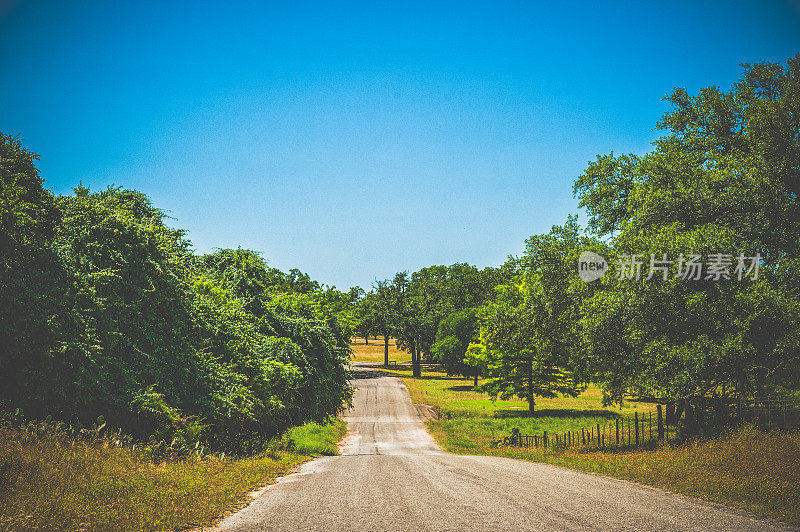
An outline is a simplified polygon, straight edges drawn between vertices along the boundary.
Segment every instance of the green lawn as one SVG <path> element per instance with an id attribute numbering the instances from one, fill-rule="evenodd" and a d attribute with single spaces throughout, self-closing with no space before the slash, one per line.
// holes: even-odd
<path id="1" fill-rule="evenodd" d="M 594 386 L 589 387 L 576 397 L 560 397 L 552 399 L 537 398 L 535 416 L 528 416 L 528 403 L 518 399 L 492 401 L 486 394 L 475 391 L 472 380 L 448 376 L 441 372 L 426 372 L 421 379 L 412 378 L 410 371 L 390 371 L 403 378 L 413 402 L 427 404 L 437 409 L 445 418 L 434 422 L 437 431 L 446 436 L 450 442 L 460 448 L 473 448 L 487 445 L 492 441 L 508 435 L 515 426 L 524 434 L 558 433 L 601 425 L 608 432 L 618 418 L 627 423 L 637 413 L 648 418 L 655 409 L 655 405 L 651 403 L 626 401 L 622 406 L 602 406 L 602 390 Z"/>

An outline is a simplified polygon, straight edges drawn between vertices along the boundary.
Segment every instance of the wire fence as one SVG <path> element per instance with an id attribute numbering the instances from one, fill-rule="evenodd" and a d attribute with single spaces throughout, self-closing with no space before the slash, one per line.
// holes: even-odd
<path id="1" fill-rule="evenodd" d="M 515 427 L 510 436 L 492 443 L 496 445 L 523 446 L 558 450 L 576 447 L 604 449 L 640 447 L 668 441 L 681 440 L 694 435 L 717 432 L 723 427 L 744 423 L 754 424 L 765 430 L 788 430 L 800 428 L 800 402 L 791 399 L 772 397 L 749 400 L 722 400 L 718 398 L 703 398 L 694 397 L 655 406 L 657 410 L 644 413 L 635 412 L 633 417 L 620 417 L 612 421 L 588 425 L 579 429 L 559 432 L 544 431 L 538 434 L 522 434 Z"/>

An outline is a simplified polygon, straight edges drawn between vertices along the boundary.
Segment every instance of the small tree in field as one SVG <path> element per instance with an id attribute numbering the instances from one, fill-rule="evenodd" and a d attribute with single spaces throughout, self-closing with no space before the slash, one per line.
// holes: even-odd
<path id="1" fill-rule="evenodd" d="M 477 388 L 478 384 L 478 378 L 486 372 L 488 364 L 488 359 L 485 347 L 479 343 L 471 343 L 467 348 L 463 362 L 464 365 L 472 368 L 472 372 L 474 379 L 474 387 Z"/>
<path id="2" fill-rule="evenodd" d="M 565 357 L 559 345 L 543 332 L 543 323 L 547 318 L 543 303 L 523 294 L 524 286 L 503 286 L 498 300 L 484 308 L 484 325 L 481 332 L 481 341 L 486 346 L 488 381 L 482 386 L 491 396 L 505 399 L 515 396 L 527 400 L 531 415 L 535 410 L 535 397 L 553 398 L 560 394 L 576 396 L 579 389 L 572 372 L 560 369 Z"/>
<path id="3" fill-rule="evenodd" d="M 506 398 L 516 396 L 529 401 L 529 412 L 534 413 L 536 396 L 553 398 L 559 394 L 576 396 L 583 381 L 577 314 L 579 303 L 580 286 L 575 287 L 577 254 L 585 242 L 579 237 L 579 229 L 573 217 L 563 227 L 555 226 L 549 234 L 529 237 L 520 273 L 510 284 L 498 286 L 496 299 L 484 306 L 481 313 L 481 342 L 487 351 L 487 371 L 490 378 L 482 387 L 493 396 Z"/>
<path id="4" fill-rule="evenodd" d="M 468 308 L 450 314 L 439 323 L 435 342 L 431 351 L 438 361 L 445 369 L 449 375 L 468 375 L 477 377 L 473 366 L 465 364 L 464 360 L 470 343 L 477 340 L 478 330 L 476 309 Z"/>

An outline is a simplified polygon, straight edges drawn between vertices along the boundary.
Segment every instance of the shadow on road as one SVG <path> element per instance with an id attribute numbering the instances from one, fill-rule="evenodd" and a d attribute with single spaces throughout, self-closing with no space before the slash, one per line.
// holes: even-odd
<path id="1" fill-rule="evenodd" d="M 378 370 L 359 369 L 358 368 L 352 369 L 349 373 L 351 379 L 373 379 L 382 377 L 387 376 L 387 374 Z"/>

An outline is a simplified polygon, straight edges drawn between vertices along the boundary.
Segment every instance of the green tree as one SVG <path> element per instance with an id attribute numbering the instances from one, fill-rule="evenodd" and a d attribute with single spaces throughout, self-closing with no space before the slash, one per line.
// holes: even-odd
<path id="1" fill-rule="evenodd" d="M 478 326 L 476 309 L 470 308 L 454 312 L 440 322 L 437 330 L 436 341 L 433 346 L 432 351 L 438 361 L 445 369 L 449 375 L 468 375 L 477 377 L 474 367 L 465 365 L 464 360 L 468 346 L 477 339 L 479 330 Z"/>
<path id="2" fill-rule="evenodd" d="M 0 408 L 13 404 L 26 407 L 33 415 L 42 412 L 42 405 L 57 403 L 61 396 L 60 388 L 53 385 L 63 376 L 70 374 L 71 358 L 85 356 L 86 343 L 75 339 L 83 327 L 82 316 L 70 311 L 72 284 L 69 273 L 65 271 L 51 246 L 61 214 L 52 196 L 43 186 L 43 182 L 35 165 L 38 156 L 24 148 L 19 139 L 0 133 L 0 368 Z"/>
<path id="3" fill-rule="evenodd" d="M 26 258 L 41 251 L 52 238 L 59 215 L 52 196 L 43 186 L 43 182 L 35 165 L 38 156 L 22 147 L 20 139 L 0 133 L 0 266 L 7 270 L 17 265 Z"/>
<path id="4" fill-rule="evenodd" d="M 463 364 L 471 368 L 474 379 L 474 388 L 478 389 L 478 377 L 485 375 L 488 368 L 489 360 L 488 354 L 484 346 L 479 343 L 470 343 L 466 350 L 464 359 L 463 360 Z"/>
<path id="5" fill-rule="evenodd" d="M 364 294 L 361 288 L 361 296 L 357 301 L 354 312 L 355 316 L 356 325 L 354 329 L 356 335 L 363 337 L 367 346 L 370 338 L 378 333 L 378 324 L 379 318 L 377 308 L 377 301 L 374 293 Z"/>
<path id="6" fill-rule="evenodd" d="M 375 289 L 368 296 L 372 302 L 372 307 L 375 313 L 375 330 L 383 336 L 384 344 L 384 365 L 388 367 L 389 363 L 389 342 L 391 337 L 394 333 L 393 324 L 393 303 L 394 299 L 393 290 L 391 283 L 387 281 L 381 281 L 376 283 Z"/>
<path id="7" fill-rule="evenodd" d="M 575 192 L 590 215 L 590 225 L 599 236 L 610 237 L 614 255 L 639 253 L 643 258 L 697 254 L 705 259 L 719 253 L 736 255 L 762 256 L 759 280 L 686 281 L 675 277 L 677 265 L 667 275 L 639 283 L 606 279 L 598 283 L 583 312 L 589 354 L 610 397 L 616 400 L 630 392 L 672 398 L 711 394 L 761 396 L 797 386 L 798 327 L 800 224 L 798 197 L 800 173 L 800 54 L 783 65 L 771 63 L 744 66 L 744 76 L 727 92 L 716 87 L 704 88 L 694 97 L 677 88 L 666 99 L 673 106 L 657 125 L 666 133 L 654 143 L 656 149 L 643 156 L 599 157 L 575 183 Z"/>
<path id="8" fill-rule="evenodd" d="M 389 325 L 399 348 L 408 350 L 412 357 L 412 374 L 416 377 L 421 376 L 422 337 L 425 332 L 425 328 L 422 317 L 426 310 L 419 307 L 421 299 L 414 299 L 410 291 L 410 281 L 407 272 L 398 272 L 392 280 L 381 281 L 376 284 L 381 304 L 381 311 L 386 321 Z M 386 363 L 388 364 L 388 353 Z"/>
<path id="9" fill-rule="evenodd" d="M 549 234 L 532 236 L 527 242 L 526 252 L 521 260 L 521 273 L 512 284 L 499 286 L 497 297 L 482 308 L 480 340 L 487 354 L 489 378 L 482 388 L 494 396 L 508 397 L 516 395 L 528 401 L 530 414 L 535 411 L 535 397 L 554 397 L 558 394 L 577 395 L 583 382 L 587 381 L 586 368 L 580 347 L 581 334 L 577 328 L 582 288 L 578 283 L 575 267 L 581 246 L 590 242 L 580 239 L 579 229 L 573 217 L 563 227 L 555 226 Z"/>

